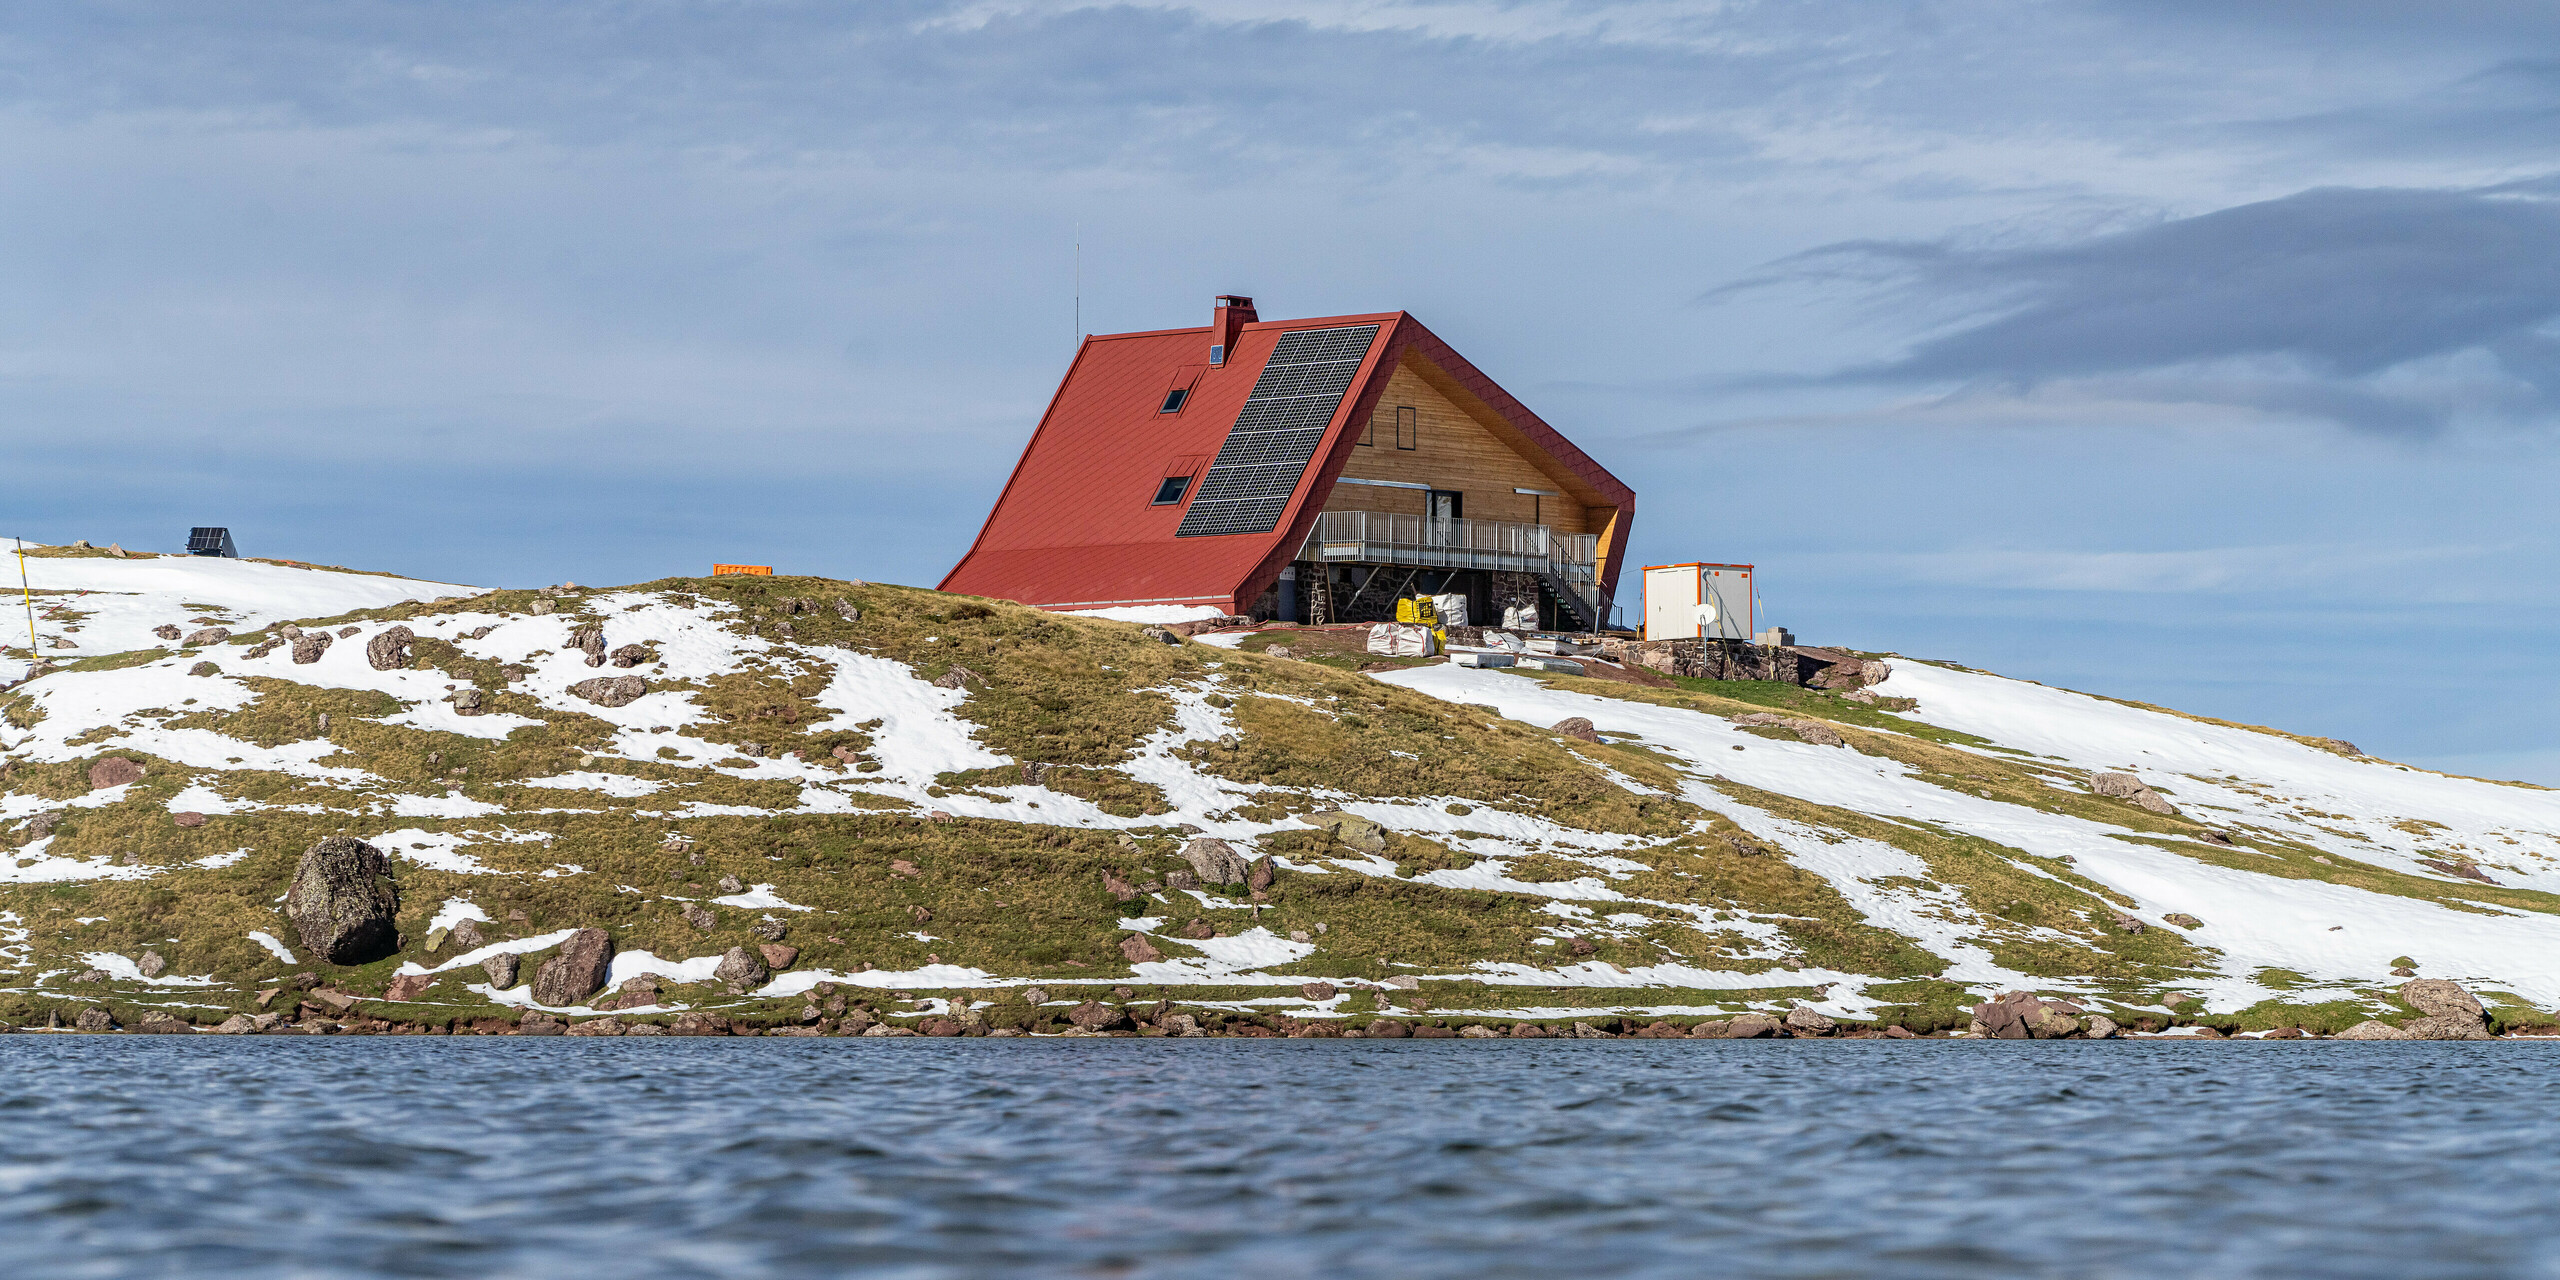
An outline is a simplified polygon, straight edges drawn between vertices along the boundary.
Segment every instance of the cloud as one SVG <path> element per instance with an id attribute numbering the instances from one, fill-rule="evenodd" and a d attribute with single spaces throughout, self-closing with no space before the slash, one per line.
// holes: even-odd
<path id="1" fill-rule="evenodd" d="M 2418 431 L 2441 422 L 2465 393 L 2438 385 L 2395 385 L 2385 375 L 2470 352 L 2487 352 L 2503 376 L 2532 389 L 2527 401 L 2507 408 L 2546 412 L 2560 389 L 2560 346 L 2545 330 L 2560 314 L 2560 206 L 2529 181 L 2493 190 L 2320 189 L 2049 246 L 1980 248 L 1949 241 L 1852 241 L 1811 249 L 1707 295 L 1711 300 L 1772 284 L 1843 279 L 1879 284 L 1924 312 L 1962 316 L 1891 360 L 1842 370 L 1818 380 L 1839 383 L 2083 384 L 2125 394 L 2302 413 L 2379 431 Z"/>
<path id="2" fill-rule="evenodd" d="M 2017 591 L 2155 594 L 2258 595 L 2277 591 L 2291 597 L 2368 595 L 2377 609 L 2405 605 L 2418 598 L 2439 602 L 2462 591 L 2437 585 L 2433 577 L 2453 566 L 2471 564 L 2512 551 L 2513 547 L 2277 544 L 2168 551 L 2084 551 L 2033 549 L 1998 549 L 1822 557 L 1839 565 L 1917 585 Z"/>

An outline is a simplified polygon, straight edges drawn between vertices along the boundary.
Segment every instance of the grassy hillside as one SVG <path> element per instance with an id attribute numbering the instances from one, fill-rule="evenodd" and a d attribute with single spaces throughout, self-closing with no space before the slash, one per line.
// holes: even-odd
<path id="1" fill-rule="evenodd" d="M 2547 793 L 2429 776 L 2278 735 L 1901 660 L 1876 701 L 1784 686 L 1683 681 L 1675 687 L 1423 665 L 1370 676 L 1344 662 L 1154 638 L 1138 627 L 899 587 L 804 578 L 674 579 L 625 588 L 465 595 L 432 583 L 388 604 L 384 577 L 267 569 L 314 593 L 344 577 L 350 608 L 288 622 L 235 608 L 242 629 L 217 643 L 46 653 L 62 668 L 0 696 L 0 1012 L 18 1023 L 103 1004 L 131 1022 L 158 1005 L 201 1023 L 299 1000 L 259 996 L 302 973 L 331 990 L 378 998 L 401 973 L 436 973 L 423 994 L 361 1006 L 373 1021 L 426 1027 L 523 1011 L 533 969 L 571 928 L 606 929 L 618 950 L 614 980 L 655 972 L 666 994 L 633 1022 L 703 1013 L 794 1026 L 869 1011 L 896 1024 L 974 1008 L 982 1025 L 1051 1029 L 1079 1001 L 1181 1006 L 1229 1028 L 1358 1025 L 1383 1013 L 1440 1024 L 1695 1019 L 1806 1006 L 1847 1021 L 1938 1029 L 1996 989 L 2072 995 L 2129 1023 L 2338 1028 L 2394 1006 L 2395 962 L 2475 983 L 2516 1022 L 2560 999 L 2553 894 L 2560 814 Z M 313 963 L 278 901 L 305 849 L 332 834 L 360 837 L 394 856 L 400 952 L 354 969 Z M 191 632 L 226 580 L 114 579 L 155 563 L 77 557 L 83 615 L 147 640 L 154 618 Z M 1181 887 L 1186 843 L 1205 835 L 1270 868 L 1267 885 Z M 797 954 L 763 986 L 732 994 L 708 962 L 779 934 Z M 2129 764 L 2175 803 L 2167 814 L 2091 791 L 2092 773 Z M 1842 745 L 1738 718 L 1773 711 L 1830 728 Z M 630 675 L 647 691 L 615 706 L 571 687 Z M 521 951 L 518 984 L 493 988 L 478 959 Z M 414 637 L 384 670 L 366 647 L 396 624 Z M 91 771 L 110 757 L 140 765 L 140 780 L 98 787 Z M 334 638 L 300 663 L 286 626 Z M 1596 723 L 1598 743 L 1552 731 L 1569 714 Z M 460 919 L 485 920 L 476 950 L 453 939 Z"/>

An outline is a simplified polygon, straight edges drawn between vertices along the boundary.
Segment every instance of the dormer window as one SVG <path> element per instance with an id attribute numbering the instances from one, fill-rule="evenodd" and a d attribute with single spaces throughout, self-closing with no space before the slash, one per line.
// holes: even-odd
<path id="1" fill-rule="evenodd" d="M 1221 366 L 1225 361 L 1225 353 L 1226 349 L 1224 345 L 1212 345 L 1210 352 L 1210 364 L 1214 366 Z"/>
<path id="2" fill-rule="evenodd" d="M 1177 387 L 1168 391 L 1158 413 L 1169 414 L 1179 412 L 1188 398 L 1189 389 L 1185 387 Z"/>
<path id="3" fill-rule="evenodd" d="M 1187 476 L 1171 476 L 1163 478 L 1151 505 L 1174 505 L 1182 501 L 1192 477 Z"/>

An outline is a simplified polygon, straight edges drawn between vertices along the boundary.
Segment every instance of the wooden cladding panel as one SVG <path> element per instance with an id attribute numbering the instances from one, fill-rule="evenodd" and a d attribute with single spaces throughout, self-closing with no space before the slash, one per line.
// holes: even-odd
<path id="1" fill-rule="evenodd" d="M 1561 533 L 1596 532 L 1615 512 L 1610 508 L 1585 508 L 1579 499 L 1514 493 L 1517 488 L 1560 490 L 1565 486 L 1523 456 L 1404 363 L 1392 372 L 1369 423 L 1354 437 L 1372 442 L 1352 447 L 1342 478 L 1385 480 L 1462 491 L 1464 518 L 1521 523 L 1542 523 Z M 1422 515 L 1424 504 L 1421 491 L 1340 483 L 1332 489 L 1324 508 Z M 1396 410 L 1403 406 L 1416 410 L 1420 422 L 1416 449 L 1396 448 Z"/>

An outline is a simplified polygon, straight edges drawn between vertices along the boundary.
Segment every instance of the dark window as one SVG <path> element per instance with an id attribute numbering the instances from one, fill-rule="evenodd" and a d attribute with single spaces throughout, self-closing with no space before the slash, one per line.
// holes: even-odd
<path id="1" fill-rule="evenodd" d="M 1185 476 L 1176 476 L 1163 478 L 1151 505 L 1170 505 L 1179 503 L 1187 490 L 1191 477 Z"/>
<path id="2" fill-rule="evenodd" d="M 1396 408 L 1396 447 L 1401 450 L 1418 450 L 1419 420 L 1418 407 L 1400 406 Z"/>
<path id="3" fill-rule="evenodd" d="M 1176 388 L 1168 391 L 1159 413 L 1173 413 L 1179 411 L 1187 399 L 1188 388 Z"/>

